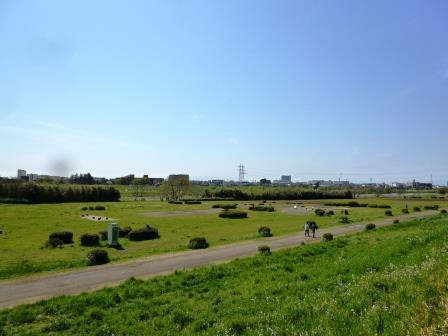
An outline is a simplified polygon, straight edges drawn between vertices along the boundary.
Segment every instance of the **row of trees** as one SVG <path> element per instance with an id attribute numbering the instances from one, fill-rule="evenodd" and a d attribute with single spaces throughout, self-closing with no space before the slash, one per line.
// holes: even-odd
<path id="1" fill-rule="evenodd" d="M 120 197 L 120 193 L 117 189 L 110 187 L 106 188 L 102 187 L 84 187 L 78 188 L 40 185 L 33 183 L 27 183 L 15 182 L 13 183 L 0 183 L 0 201 L 26 203 L 53 203 L 76 202 L 98 202 L 119 201 Z"/>

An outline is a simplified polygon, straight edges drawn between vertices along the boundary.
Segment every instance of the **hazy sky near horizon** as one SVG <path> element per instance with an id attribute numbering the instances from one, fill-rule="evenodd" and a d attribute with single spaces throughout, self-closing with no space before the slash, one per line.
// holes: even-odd
<path id="1" fill-rule="evenodd" d="M 163 176 L 173 173 L 188 173 L 194 177 L 238 178 L 238 163 L 246 164 L 248 180 L 291 174 L 294 180 L 343 178 L 358 181 L 429 180 L 444 181 L 448 180 L 448 131 L 448 2 L 441 0 L 301 1 L 297 0 L 155 1 L 0 1 L 0 176 L 14 176 L 18 167 L 37 173 L 66 174 L 89 171 L 96 176 L 114 177 L 130 173 Z"/>

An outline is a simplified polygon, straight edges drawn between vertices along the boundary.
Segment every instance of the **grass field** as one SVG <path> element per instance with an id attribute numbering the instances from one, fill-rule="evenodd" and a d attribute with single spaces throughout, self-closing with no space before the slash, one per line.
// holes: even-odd
<path id="1" fill-rule="evenodd" d="M 261 256 L 235 261 L 229 264 L 181 272 L 147 281 L 131 279 L 121 286 L 74 297 L 63 297 L 0 312 L 0 335 L 192 335 L 444 335 L 448 332 L 446 321 L 448 276 L 448 217 L 438 217 L 405 223 L 339 238 L 331 242 L 323 242 L 275 252 L 269 256 Z"/>
<path id="2" fill-rule="evenodd" d="M 223 219 L 214 214 L 177 217 L 147 217 L 142 213 L 166 211 L 181 211 L 209 209 L 214 202 L 205 202 L 200 205 L 176 205 L 158 201 L 135 202 L 103 203 L 106 207 L 107 211 L 88 211 L 86 213 L 116 218 L 120 225 L 138 228 L 148 224 L 158 228 L 162 238 L 153 241 L 131 242 L 124 238 L 119 240 L 125 249 L 121 251 L 109 249 L 109 253 L 113 261 L 172 251 L 185 250 L 188 239 L 198 236 L 205 236 L 212 247 L 233 242 L 257 238 L 257 229 L 262 226 L 269 226 L 275 236 L 290 234 L 302 230 L 303 224 L 307 219 L 316 220 L 320 228 L 339 225 L 339 214 L 329 217 L 319 217 L 313 214 L 300 216 L 282 213 L 282 209 L 287 207 L 292 208 L 292 203 L 280 202 L 272 203 L 278 211 L 271 213 L 254 212 L 249 211 L 249 219 Z M 0 204 L 0 228 L 3 232 L 0 236 L 0 280 L 40 272 L 84 266 L 86 253 L 92 248 L 79 246 L 79 236 L 84 233 L 96 233 L 107 228 L 107 223 L 91 221 L 81 218 L 81 208 L 90 204 L 63 204 L 17 205 Z M 440 200 L 388 200 L 375 198 L 361 200 L 365 202 L 379 204 L 390 204 L 394 213 L 399 215 L 406 202 L 412 212 L 413 205 L 438 204 L 445 207 L 448 202 Z M 42 247 L 51 232 L 67 230 L 74 232 L 74 244 L 62 248 L 50 249 Z M 349 218 L 354 222 L 371 220 L 384 217 L 384 209 L 360 208 L 351 208 Z M 316 201 L 309 201 L 302 204 L 318 203 Z"/>

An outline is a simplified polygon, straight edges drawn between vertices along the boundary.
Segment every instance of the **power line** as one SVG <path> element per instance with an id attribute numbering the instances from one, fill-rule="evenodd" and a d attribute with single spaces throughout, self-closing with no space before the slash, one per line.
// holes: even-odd
<path id="1" fill-rule="evenodd" d="M 239 171 L 239 182 L 244 182 L 246 173 L 245 168 L 246 167 L 242 164 L 241 163 L 238 167 Z"/>

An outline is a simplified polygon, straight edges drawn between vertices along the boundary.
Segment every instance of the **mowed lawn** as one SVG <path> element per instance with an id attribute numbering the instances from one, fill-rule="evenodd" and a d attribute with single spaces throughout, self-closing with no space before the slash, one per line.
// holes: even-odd
<path id="1" fill-rule="evenodd" d="M 339 223 L 340 211 L 330 217 L 319 217 L 311 213 L 306 215 L 283 214 L 282 209 L 293 207 L 294 202 L 268 202 L 278 210 L 272 213 L 248 211 L 249 219 L 222 219 L 216 214 L 205 214 L 189 216 L 147 217 L 145 213 L 167 211 L 191 211 L 211 208 L 215 202 L 205 202 L 199 205 L 179 205 L 156 201 L 133 202 L 97 203 L 106 206 L 106 211 L 81 211 L 82 207 L 96 204 L 82 203 L 48 204 L 40 205 L 0 205 L 0 228 L 3 232 L 0 236 L 0 279 L 53 270 L 83 266 L 87 252 L 93 248 L 79 246 L 79 236 L 84 233 L 96 233 L 107 228 L 107 222 L 91 221 L 80 217 L 85 213 L 115 218 L 122 227 L 127 226 L 138 228 L 148 225 L 158 227 L 161 238 L 156 240 L 139 242 L 131 242 L 125 238 L 119 238 L 124 250 L 107 249 L 113 261 L 172 251 L 179 251 L 187 249 L 186 244 L 190 238 L 201 236 L 206 238 L 211 247 L 249 239 L 260 239 L 257 235 L 258 227 L 269 226 L 275 236 L 301 232 L 304 222 L 309 219 L 316 220 L 320 228 L 336 225 L 344 225 Z M 437 204 L 445 207 L 447 202 L 443 200 L 395 200 L 374 198 L 358 200 L 363 203 L 392 205 L 393 214 L 401 214 L 401 210 L 407 203 L 411 212 L 414 205 L 420 206 Z M 74 235 L 74 244 L 55 249 L 43 248 L 49 234 L 56 231 L 72 231 Z M 384 217 L 384 209 L 364 208 L 349 208 L 349 217 L 352 222 L 366 221 Z M 322 203 L 332 202 L 331 201 L 303 201 L 297 206 Z M 240 207 L 244 207 L 247 202 L 240 202 Z"/>
<path id="2" fill-rule="evenodd" d="M 61 297 L 0 312 L 0 335 L 114 335 L 118 336 L 149 335 L 373 335 L 446 335 L 446 321 L 448 249 L 448 217 L 445 215 L 391 226 L 338 238 L 330 242 L 321 242 L 236 261 L 227 264 L 180 272 L 146 281 L 130 279 L 123 285 L 73 297 Z"/>

